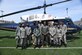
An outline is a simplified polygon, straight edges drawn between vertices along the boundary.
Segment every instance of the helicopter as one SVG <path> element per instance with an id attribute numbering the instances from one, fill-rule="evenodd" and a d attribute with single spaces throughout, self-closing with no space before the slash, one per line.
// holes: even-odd
<path id="1" fill-rule="evenodd" d="M 46 7 L 48 7 L 53 5 L 57 5 L 57 4 L 64 3 L 64 2 L 67 2 L 72 0 L 65 0 L 65 1 L 61 1 L 56 3 L 52 3 L 52 4 L 46 4 L 46 1 L 44 0 L 44 5 L 43 6 L 37 6 L 38 7 L 28 8 L 28 9 L 20 10 L 20 11 L 12 12 L 14 12 L 0 16 L 1 19 L 2 17 L 10 16 L 10 15 L 18 14 L 18 13 L 22 13 L 22 12 L 31 11 L 31 10 L 41 9 L 41 8 L 44 8 L 44 13 L 46 15 Z M 80 27 L 77 26 L 77 25 L 75 25 L 70 18 L 67 18 L 65 17 L 65 19 L 57 19 L 56 21 L 63 21 L 65 25 L 66 24 L 68 28 L 68 31 L 67 32 L 68 34 L 72 34 L 78 32 L 81 30 Z M 7 23 L 0 23 L 0 30 L 15 31 L 17 27 L 19 25 L 19 23 L 13 23 L 13 22 L 9 23 L 7 22 Z M 24 23 L 28 23 L 26 21 Z M 31 27 L 33 27 L 33 25 Z M 68 23 L 68 24 L 65 23 Z M 69 24 L 69 23 L 71 23 Z M 29 23 L 30 24 L 30 23 Z"/>
<path id="2" fill-rule="evenodd" d="M 71 34 L 71 35 L 80 31 L 82 29 L 80 27 L 74 24 L 70 17 L 55 17 L 49 14 L 35 14 L 31 15 L 27 15 L 21 16 L 21 21 L 23 22 L 24 21 L 26 25 L 28 23 L 31 28 L 34 29 L 35 26 L 38 25 L 38 21 L 39 22 L 41 23 L 46 22 L 47 26 L 48 25 L 52 22 L 57 23 L 63 22 L 67 27 L 67 34 Z M 36 25 L 34 25 L 35 23 Z M 49 24 L 49 22 L 50 22 L 50 23 Z"/>

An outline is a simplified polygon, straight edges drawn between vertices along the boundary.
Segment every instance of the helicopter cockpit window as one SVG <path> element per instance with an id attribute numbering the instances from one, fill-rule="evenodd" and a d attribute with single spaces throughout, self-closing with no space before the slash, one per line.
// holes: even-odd
<path id="1" fill-rule="evenodd" d="M 74 23 L 69 19 L 66 20 L 68 25 L 70 25 Z"/>
<path id="2" fill-rule="evenodd" d="M 66 23 L 69 25 L 71 25 L 71 23 L 69 22 Z"/>

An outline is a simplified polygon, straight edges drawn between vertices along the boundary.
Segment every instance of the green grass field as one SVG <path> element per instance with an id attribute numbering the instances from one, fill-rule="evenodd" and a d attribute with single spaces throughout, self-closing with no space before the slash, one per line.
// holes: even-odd
<path id="1" fill-rule="evenodd" d="M 30 50 L 25 50 L 13 49 L 0 49 L 0 55 L 82 55 L 82 50 L 80 49 L 74 50 L 70 49 L 72 50 L 51 50 L 53 49 L 47 50 L 36 49 Z"/>
<path id="2" fill-rule="evenodd" d="M 3 47 L 8 46 L 6 47 L 10 46 L 13 47 L 11 46 L 16 46 L 15 39 L 15 32 L 10 31 L 6 31 L 0 30 L 0 47 L 3 46 Z"/>
<path id="3" fill-rule="evenodd" d="M 15 32 L 9 31 L 0 30 L 0 36 L 15 36 Z"/>
<path id="4" fill-rule="evenodd" d="M 15 33 L 16 32 L 6 31 L 0 30 L 0 47 L 3 47 L 1 46 L 6 47 L 15 47 L 16 46 Z M 82 47 L 82 32 L 76 36 L 71 36 L 66 39 L 68 39 L 67 41 L 68 45 L 67 43 L 68 47 Z"/>
<path id="5" fill-rule="evenodd" d="M 26 50 L 16 49 L 4 48 L 0 48 L 0 55 L 82 55 L 82 49 L 24 49 Z M 16 44 L 15 41 L 16 43 L 15 36 L 15 32 L 7 31 L 0 30 L 0 47 L 15 47 L 16 45 Z M 82 31 L 81 33 L 74 37 L 75 36 L 68 37 L 68 41 L 67 39 L 68 45 L 67 43 L 68 47 L 82 47 Z M 62 47 L 63 47 L 63 46 L 62 45 Z"/>

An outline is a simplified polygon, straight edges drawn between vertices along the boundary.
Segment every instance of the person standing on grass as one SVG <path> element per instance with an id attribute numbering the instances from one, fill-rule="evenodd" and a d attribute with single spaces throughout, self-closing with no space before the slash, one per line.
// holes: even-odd
<path id="1" fill-rule="evenodd" d="M 48 48 L 49 42 L 49 37 L 48 32 L 49 34 L 48 29 L 48 27 L 45 21 L 43 24 L 42 31 L 42 35 L 43 39 L 42 37 L 43 42 L 42 45 L 47 45 Z"/>
<path id="2" fill-rule="evenodd" d="M 34 48 L 39 47 L 40 48 L 41 37 L 41 33 L 39 27 L 37 26 L 33 31 L 35 38 L 35 44 Z"/>
<path id="3" fill-rule="evenodd" d="M 17 44 L 16 48 L 20 47 L 20 33 L 21 23 L 19 23 L 19 25 L 16 29 L 16 44 Z"/>
<path id="4" fill-rule="evenodd" d="M 40 30 L 41 36 L 40 34 L 41 40 L 40 46 L 41 45 L 42 46 L 43 41 L 42 30 L 43 25 L 41 21 L 39 21 L 38 24 L 38 26 Z"/>
<path id="5" fill-rule="evenodd" d="M 28 47 L 31 43 L 31 33 L 32 31 L 30 26 L 28 25 L 30 24 L 26 24 L 25 31 L 26 29 L 26 38 L 27 36 L 26 41 L 26 45 L 28 45 Z"/>
<path id="6" fill-rule="evenodd" d="M 20 35 L 21 45 L 22 49 L 25 49 L 26 47 L 26 36 L 25 25 L 23 23 L 22 26 L 20 29 Z"/>
<path id="7" fill-rule="evenodd" d="M 55 39 L 56 33 L 57 31 L 55 25 L 54 27 L 54 22 L 49 26 L 49 30 L 50 38 L 50 46 L 54 46 L 54 44 L 56 40 L 55 41 L 56 37 Z"/>
<path id="8" fill-rule="evenodd" d="M 62 22 L 60 22 L 60 27 L 62 30 L 62 40 L 65 47 L 67 47 L 66 35 L 67 30 L 67 26 Z"/>
<path id="9" fill-rule="evenodd" d="M 61 46 L 62 34 L 62 29 L 60 28 L 60 24 L 57 29 L 57 46 L 61 47 L 59 46 Z"/>
<path id="10" fill-rule="evenodd" d="M 32 36 L 31 34 L 32 38 L 32 44 L 35 45 L 35 40 L 36 40 L 35 36 L 33 32 L 34 29 L 38 26 L 36 21 L 33 22 L 33 27 L 31 27 L 32 29 Z"/>

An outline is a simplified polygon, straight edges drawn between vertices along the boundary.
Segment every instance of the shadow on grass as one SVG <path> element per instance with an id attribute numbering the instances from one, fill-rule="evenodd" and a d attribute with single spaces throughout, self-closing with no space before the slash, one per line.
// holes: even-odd
<path id="1" fill-rule="evenodd" d="M 71 42 L 77 39 L 80 39 L 80 37 L 78 37 L 71 35 L 72 36 L 67 36 L 67 38 L 65 38 Z"/>
<path id="2" fill-rule="evenodd" d="M 14 39 L 16 37 L 14 36 L 0 36 L 0 39 L 6 38 L 10 39 Z"/>
<path id="3" fill-rule="evenodd" d="M 78 37 L 71 35 L 72 36 L 67 36 L 67 38 L 66 39 L 70 41 L 70 42 L 76 40 L 76 39 L 80 39 L 80 37 Z M 14 39 L 16 37 L 14 36 L 0 36 L 0 39 L 6 38 L 10 39 Z"/>

